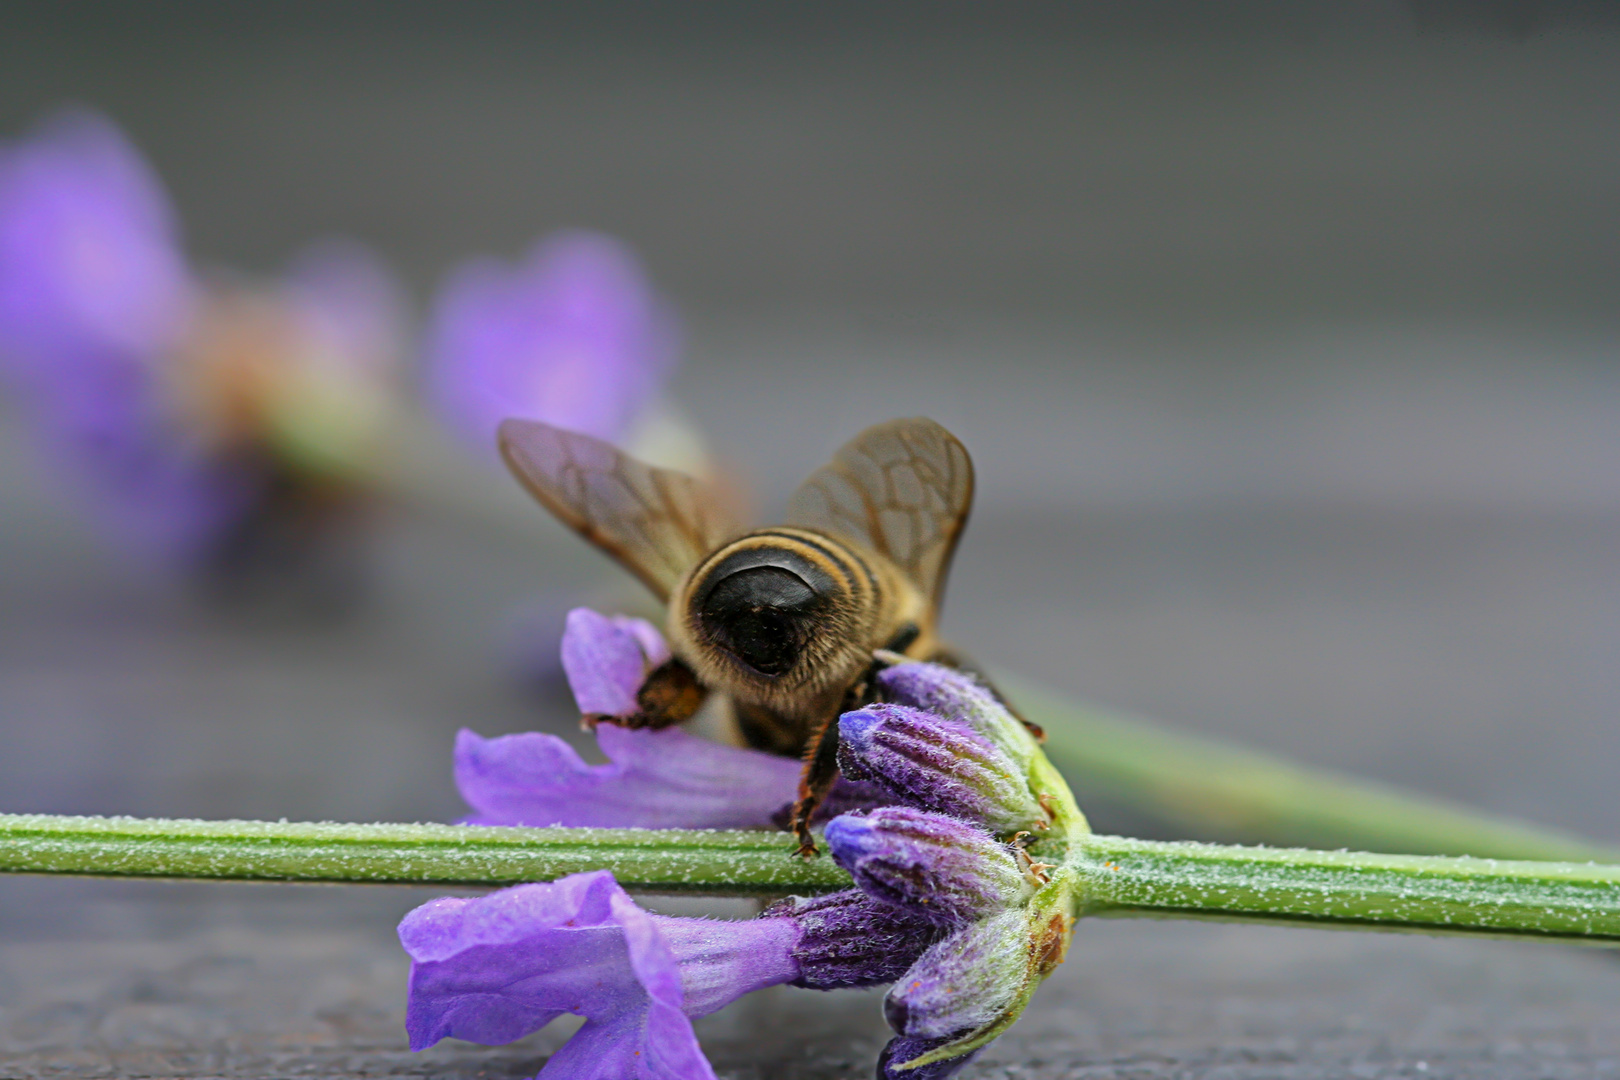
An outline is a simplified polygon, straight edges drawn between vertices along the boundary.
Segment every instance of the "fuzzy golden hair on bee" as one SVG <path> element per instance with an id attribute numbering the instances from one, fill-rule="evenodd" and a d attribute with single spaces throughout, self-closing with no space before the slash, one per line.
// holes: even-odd
<path id="1" fill-rule="evenodd" d="M 835 777 L 836 717 L 865 701 L 880 650 L 920 659 L 946 659 L 934 631 L 952 556 L 968 517 L 974 489 L 971 459 L 956 438 L 932 420 L 907 418 L 877 425 L 856 436 L 799 487 L 782 525 L 749 530 L 733 520 L 714 491 L 694 477 L 640 463 L 600 440 L 533 421 L 507 420 L 498 432 L 501 453 L 519 480 L 551 512 L 634 574 L 668 605 L 667 630 L 673 658 L 650 675 L 639 696 L 641 713 L 621 722 L 658 728 L 688 720 L 708 694 L 725 695 L 742 739 L 757 748 L 806 757 L 806 773 L 794 826 L 809 851 L 808 812 Z"/>
<path id="2" fill-rule="evenodd" d="M 872 649 L 890 641 L 903 625 L 913 625 L 925 616 L 919 595 L 889 562 L 826 533 L 800 528 L 779 527 L 754 531 L 716 550 L 681 580 L 672 597 L 668 622 L 671 641 L 706 684 L 726 687 L 740 701 L 769 709 L 795 721 L 809 722 L 830 696 L 840 694 L 872 663 Z"/>

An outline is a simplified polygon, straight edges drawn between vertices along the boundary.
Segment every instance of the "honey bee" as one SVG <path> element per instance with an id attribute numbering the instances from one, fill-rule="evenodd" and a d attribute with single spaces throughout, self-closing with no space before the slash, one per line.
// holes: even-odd
<path id="1" fill-rule="evenodd" d="M 497 434 L 502 456 L 522 484 L 542 505 L 636 576 L 667 604 L 667 634 L 673 658 L 650 673 L 638 695 L 638 715 L 613 721 L 635 727 L 660 728 L 690 720 L 711 693 L 725 695 L 742 741 L 755 748 L 805 761 L 790 825 L 807 856 L 816 850 L 809 828 L 812 813 L 837 778 L 837 716 L 870 701 L 879 652 L 956 664 L 934 633 L 949 567 L 971 509 L 974 481 L 971 459 L 962 444 L 940 424 L 921 418 L 888 421 L 860 432 L 797 490 L 783 524 L 748 530 L 736 522 L 715 490 L 697 478 L 642 463 L 595 438 L 527 420 L 506 420 Z"/>

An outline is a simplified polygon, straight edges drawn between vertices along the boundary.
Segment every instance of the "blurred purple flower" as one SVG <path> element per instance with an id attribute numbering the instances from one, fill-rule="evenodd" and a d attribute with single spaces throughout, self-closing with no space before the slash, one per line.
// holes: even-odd
<path id="1" fill-rule="evenodd" d="M 195 553 L 241 513 L 250 500 L 251 478 L 214 459 L 205 445 L 176 420 L 162 380 L 161 357 L 180 342 L 196 290 L 185 268 L 170 207 L 147 163 L 109 122 L 91 113 L 68 110 L 48 120 L 22 142 L 0 148 L 0 370 L 28 400 L 48 453 L 67 467 L 68 476 L 121 541 L 145 552 L 184 557 Z"/>
<path id="2" fill-rule="evenodd" d="M 373 258 L 351 246 L 323 246 L 305 254 L 282 287 L 241 304 L 241 289 L 221 293 L 198 282 L 186 266 L 172 209 L 151 167 L 108 120 L 87 111 L 69 109 L 49 119 L 23 140 L 0 148 L 0 374 L 23 396 L 44 448 L 116 544 L 183 565 L 212 561 L 253 522 L 266 520 L 266 500 L 284 502 L 288 490 L 266 427 L 289 416 L 268 416 L 292 394 L 373 377 L 398 355 L 399 304 L 392 283 Z M 249 431 L 238 431 L 243 397 L 256 393 Z"/>
<path id="3" fill-rule="evenodd" d="M 928 925 L 876 906 L 856 890 L 776 904 L 755 920 L 722 921 L 656 916 L 640 910 L 605 870 L 568 876 L 553 883 L 519 886 L 474 899 L 441 898 L 407 914 L 398 932 L 412 963 L 407 1019 L 411 1047 L 419 1051 L 448 1036 L 494 1045 L 519 1039 L 567 1012 L 586 1017 L 586 1023 L 546 1064 L 539 1076 L 556 1080 L 707 1080 L 714 1075 L 693 1034 L 689 1019 L 710 1014 L 750 991 L 784 983 L 823 989 L 884 983 L 916 958 L 934 935 Z"/>
<path id="4" fill-rule="evenodd" d="M 679 355 L 674 315 L 654 291 L 634 253 L 620 241 L 601 234 L 573 230 L 544 238 L 516 267 L 489 257 L 468 262 L 451 274 L 434 304 L 429 335 L 429 394 L 445 420 L 474 447 L 494 457 L 496 427 L 508 417 L 533 419 L 616 442 L 663 387 Z"/>
<path id="5" fill-rule="evenodd" d="M 72 363 L 93 363 L 109 355 L 140 365 L 177 342 L 194 290 L 180 250 L 174 216 L 159 181 L 145 161 L 110 122 L 92 113 L 72 109 L 52 116 L 21 142 L 0 149 L 0 348 L 27 377 L 49 379 L 53 369 Z"/>

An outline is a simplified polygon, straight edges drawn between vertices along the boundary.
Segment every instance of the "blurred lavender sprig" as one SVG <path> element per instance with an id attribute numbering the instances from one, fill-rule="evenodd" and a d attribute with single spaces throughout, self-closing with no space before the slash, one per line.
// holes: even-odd
<path id="1" fill-rule="evenodd" d="M 266 285 L 206 277 L 192 269 L 183 252 L 176 216 L 153 169 L 110 120 L 76 108 L 51 116 L 24 138 L 0 147 L 0 374 L 20 398 L 46 456 L 116 547 L 189 569 L 228 565 L 258 551 L 264 530 L 297 543 L 319 543 L 334 522 L 349 523 L 353 492 L 328 467 L 334 443 L 366 439 L 403 350 L 403 307 L 392 279 L 372 255 L 352 243 L 328 242 L 303 252 L 284 279 Z"/>

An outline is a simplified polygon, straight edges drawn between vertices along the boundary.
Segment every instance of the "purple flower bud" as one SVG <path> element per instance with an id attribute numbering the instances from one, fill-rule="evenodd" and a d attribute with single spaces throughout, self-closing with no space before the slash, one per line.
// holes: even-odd
<path id="1" fill-rule="evenodd" d="M 1010 851 L 978 827 L 946 816 L 901 805 L 876 809 L 867 815 L 844 815 L 828 823 L 824 834 L 835 860 L 853 875 L 859 888 L 879 901 L 911 910 L 934 923 L 948 927 L 960 925 L 1024 900 L 1030 889 Z"/>
<path id="2" fill-rule="evenodd" d="M 897 1036 L 889 1041 L 880 1055 L 877 1068 L 877 1080 L 945 1080 L 978 1057 L 978 1050 L 908 1070 L 900 1068 L 907 1063 L 950 1041 L 949 1039 L 914 1039 Z"/>
<path id="3" fill-rule="evenodd" d="M 880 673 L 877 680 L 887 700 L 919 709 L 966 724 L 1008 755 L 1018 773 L 1024 773 L 1037 746 L 1027 730 L 992 693 L 967 673 L 935 663 L 908 662 L 886 669 Z"/>
<path id="4" fill-rule="evenodd" d="M 582 715 L 594 718 L 628 717 L 638 712 L 637 694 L 648 672 L 670 658 L 669 648 L 655 627 L 643 620 L 622 616 L 607 617 L 584 607 L 569 612 L 561 647 L 562 664 Z"/>
<path id="5" fill-rule="evenodd" d="M 839 766 L 846 777 L 876 781 L 891 790 L 898 801 L 985 824 L 996 834 L 1034 828 L 1046 818 L 1031 793 L 1025 773 L 999 746 L 967 724 L 904 705 L 881 704 L 844 714 L 839 721 Z"/>
<path id="6" fill-rule="evenodd" d="M 941 929 L 915 911 L 878 902 L 857 889 L 814 898 L 789 897 L 769 907 L 763 917 L 790 917 L 801 932 L 793 953 L 801 973 L 794 985 L 821 990 L 868 986 L 892 982 L 910 968 L 928 946 L 940 938 Z"/>
<path id="7" fill-rule="evenodd" d="M 1031 976 L 1034 961 L 1028 914 L 1022 908 L 999 913 L 962 929 L 930 947 L 889 992 L 884 1002 L 885 1018 L 896 1033 L 909 1038 L 939 1039 L 962 1035 L 989 1024 L 1013 1008 Z"/>

